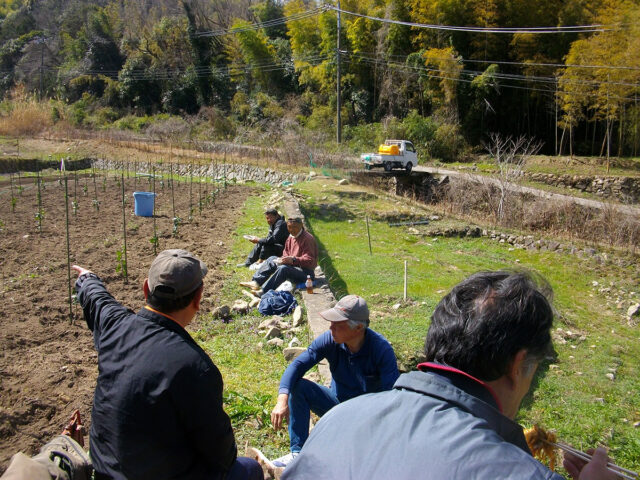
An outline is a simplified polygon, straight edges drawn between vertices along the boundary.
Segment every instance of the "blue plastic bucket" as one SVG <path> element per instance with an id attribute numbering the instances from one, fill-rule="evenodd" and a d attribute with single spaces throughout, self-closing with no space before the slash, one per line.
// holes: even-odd
<path id="1" fill-rule="evenodd" d="M 133 194 L 135 203 L 134 212 L 136 216 L 149 217 L 153 217 L 154 205 L 154 198 L 156 194 L 151 192 L 134 192 Z"/>

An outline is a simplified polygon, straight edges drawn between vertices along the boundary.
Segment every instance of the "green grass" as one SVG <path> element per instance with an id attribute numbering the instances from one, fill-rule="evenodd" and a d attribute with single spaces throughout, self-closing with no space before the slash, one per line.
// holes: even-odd
<path id="1" fill-rule="evenodd" d="M 246 442 L 261 449 L 266 455 L 273 458 L 285 454 L 288 450 L 288 434 L 285 429 L 275 433 L 270 422 L 270 412 L 275 405 L 280 378 L 287 365 L 280 348 L 268 346 L 258 331 L 258 326 L 265 318 L 254 309 L 250 314 L 234 316 L 228 324 L 207 315 L 200 323 L 194 337 L 211 357 L 222 373 L 225 384 L 224 397 L 225 409 L 232 421 L 240 454 L 244 454 L 244 447 Z M 248 299 L 238 285 L 239 281 L 250 280 L 252 272 L 245 268 L 238 268 L 234 266 L 244 260 L 254 244 L 242 238 L 243 234 L 265 235 L 268 228 L 263 212 L 270 194 L 268 189 L 257 188 L 255 194 L 246 200 L 243 215 L 239 218 L 236 231 L 232 238 L 231 252 L 226 265 L 222 267 L 226 277 L 222 290 L 222 298 L 219 304 L 231 305 L 235 299 Z M 309 333 L 306 328 L 295 334 L 303 345 L 309 344 Z M 294 336 L 289 333 L 285 338 L 285 344 Z"/>
<path id="2" fill-rule="evenodd" d="M 617 463 L 631 469 L 640 470 L 640 429 L 633 426 L 640 418 L 640 335 L 637 326 L 630 326 L 624 316 L 627 303 L 640 301 L 640 276 L 637 269 L 594 264 L 593 260 L 570 255 L 517 249 L 485 238 L 436 238 L 428 235 L 429 229 L 465 226 L 454 218 L 445 217 L 425 227 L 390 227 L 387 223 L 427 218 L 434 213 L 418 205 L 353 185 L 338 186 L 335 179 L 320 179 L 296 185 L 307 221 L 321 248 L 321 264 L 337 297 L 349 293 L 362 294 L 369 302 L 373 328 L 386 336 L 393 345 L 402 367 L 412 369 L 421 350 L 434 306 L 449 289 L 469 274 L 484 269 L 529 268 L 545 276 L 554 288 L 558 318 L 555 326 L 579 334 L 563 343 L 556 341 L 557 363 L 540 368 L 530 395 L 524 400 L 518 419 L 525 427 L 535 423 L 556 430 L 560 439 L 582 450 L 598 444 L 606 445 Z M 286 431 L 274 432 L 270 425 L 269 414 L 275 403 L 280 376 L 287 365 L 279 349 L 267 346 L 256 328 L 264 318 L 256 312 L 236 317 L 227 325 L 206 315 L 195 336 L 221 370 L 225 381 L 225 409 L 231 415 L 241 452 L 246 441 L 273 457 L 287 451 L 288 439 Z M 223 269 L 226 274 L 221 301 L 228 304 L 243 296 L 236 282 L 250 279 L 250 271 L 233 267 L 245 258 L 252 245 L 242 238 L 243 234 L 263 234 L 267 229 L 262 212 L 272 193 L 269 189 L 258 187 L 255 194 L 247 199 L 232 240 L 231 252 Z M 403 302 L 403 276 L 405 259 L 408 265 L 408 300 Z M 296 334 L 304 346 L 310 342 L 309 331 Z M 369 254 L 366 216 L 369 220 L 372 254 Z M 615 307 L 618 296 L 627 302 L 622 310 Z M 605 376 L 613 368 L 617 369 L 613 381 Z"/>
<path id="3" fill-rule="evenodd" d="M 433 213 L 404 201 L 388 200 L 361 187 L 337 186 L 335 180 L 319 180 L 299 185 L 298 191 L 304 195 L 303 210 L 321 246 L 322 265 L 330 277 L 333 288 L 340 294 L 353 293 L 362 295 L 368 300 L 372 313 L 372 327 L 385 335 L 393 345 L 402 364 L 410 362 L 421 349 L 433 309 L 441 297 L 455 284 L 473 272 L 484 269 L 527 268 L 541 273 L 553 285 L 558 319 L 555 326 L 587 337 L 555 344 L 559 355 L 557 363 L 539 374 L 536 380 L 537 388 L 524 402 L 518 419 L 524 426 L 537 422 L 546 428 L 556 429 L 561 440 L 583 449 L 596 444 L 608 445 L 617 463 L 640 470 L 640 430 L 632 425 L 640 420 L 640 336 L 637 326 L 630 326 L 624 316 L 627 309 L 617 310 L 599 289 L 604 285 L 623 296 L 640 291 L 638 269 L 596 265 L 593 261 L 571 255 L 515 249 L 508 245 L 485 239 L 436 238 L 410 234 L 407 227 L 389 227 L 386 219 L 392 214 L 421 219 Z M 402 302 L 404 260 L 408 262 L 408 302 Z M 369 254 L 365 215 L 369 215 L 373 256 Z M 608 379 L 606 375 L 613 368 L 617 368 L 615 381 Z M 637 302 L 640 297 L 636 293 L 630 298 Z"/>

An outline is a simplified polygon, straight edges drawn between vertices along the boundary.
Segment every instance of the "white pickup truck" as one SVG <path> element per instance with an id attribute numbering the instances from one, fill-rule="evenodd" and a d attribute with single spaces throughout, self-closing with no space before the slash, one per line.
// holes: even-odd
<path id="1" fill-rule="evenodd" d="M 406 140 L 386 140 L 384 144 L 379 146 L 378 153 L 365 153 L 360 156 L 361 160 L 364 164 L 367 170 L 376 167 L 382 167 L 388 172 L 395 168 L 402 168 L 411 173 L 412 167 L 418 164 L 417 154 L 415 148 L 411 142 Z"/>

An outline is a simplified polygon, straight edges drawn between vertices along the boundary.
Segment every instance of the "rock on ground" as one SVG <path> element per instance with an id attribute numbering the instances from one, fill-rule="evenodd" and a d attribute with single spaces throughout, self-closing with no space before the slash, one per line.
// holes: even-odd
<path id="1" fill-rule="evenodd" d="M 283 350 L 283 354 L 286 360 L 289 362 L 293 361 L 295 358 L 305 351 L 306 351 L 306 348 L 298 347 L 288 347 Z"/>

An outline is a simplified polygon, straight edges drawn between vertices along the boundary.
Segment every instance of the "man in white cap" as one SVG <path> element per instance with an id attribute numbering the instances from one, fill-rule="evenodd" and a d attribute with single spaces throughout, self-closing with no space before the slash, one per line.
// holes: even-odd
<path id="1" fill-rule="evenodd" d="M 366 393 L 377 392 L 391 389 L 399 374 L 395 354 L 389 342 L 380 334 L 368 328 L 369 324 L 369 310 L 364 299 L 356 295 L 344 296 L 333 308 L 321 312 L 320 316 L 330 322 L 330 329 L 315 339 L 305 352 L 301 354 L 288 366 L 281 379 L 277 403 L 271 414 L 271 421 L 276 430 L 282 426 L 284 420 L 288 419 L 290 442 L 290 453 L 272 462 L 277 466 L 286 466 L 301 450 L 309 434 L 310 411 L 321 416 L 337 404 Z M 323 359 L 327 359 L 332 376 L 331 389 L 303 378 L 307 371 Z"/>
<path id="2" fill-rule="evenodd" d="M 223 381 L 219 370 L 185 329 L 199 310 L 207 267 L 203 262 L 185 250 L 174 249 L 161 252 L 152 263 L 143 287 L 146 304 L 137 314 L 121 305 L 109 294 L 101 280 L 93 272 L 78 266 L 71 267 L 79 274 L 76 287 L 88 327 L 92 330 L 98 357 L 99 371 L 92 412 L 90 435 L 90 454 L 95 470 L 95 479 L 167 479 L 171 478 L 242 479 L 258 480 L 264 478 L 259 463 L 247 458 L 237 458 L 237 448 L 231 424 L 222 404 Z"/>

